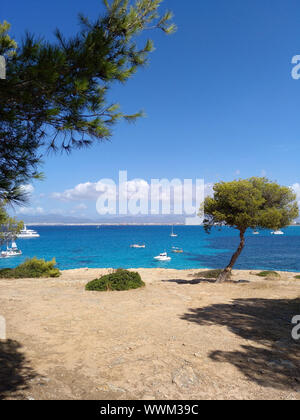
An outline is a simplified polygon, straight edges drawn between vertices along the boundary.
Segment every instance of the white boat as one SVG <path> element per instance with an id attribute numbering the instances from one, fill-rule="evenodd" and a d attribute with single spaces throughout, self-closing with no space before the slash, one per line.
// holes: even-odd
<path id="1" fill-rule="evenodd" d="M 132 245 L 129 247 L 137 249 L 146 248 L 146 246 L 145 245 L 141 245 L 136 244 Z"/>
<path id="2" fill-rule="evenodd" d="M 256 230 L 252 232 L 254 236 L 255 235 L 259 235 L 260 233 L 260 232 Z"/>
<path id="3" fill-rule="evenodd" d="M 9 254 L 8 256 L 6 251 L 2 251 L 0 255 L 0 258 L 9 258 Z"/>
<path id="4" fill-rule="evenodd" d="M 166 252 L 164 253 L 162 253 L 158 256 L 153 258 L 156 260 L 161 261 L 169 261 L 171 260 L 171 256 L 170 258 Z"/>
<path id="5" fill-rule="evenodd" d="M 183 253 L 183 249 L 176 247 L 172 247 L 172 252 L 175 253 L 182 254 Z"/>
<path id="6" fill-rule="evenodd" d="M 276 230 L 270 233 L 273 235 L 284 235 L 284 232 L 280 230 Z"/>
<path id="7" fill-rule="evenodd" d="M 25 224 L 24 229 L 21 230 L 17 237 L 20 238 L 24 239 L 29 238 L 37 238 L 41 236 L 36 232 L 37 231 L 31 229 L 27 229 L 26 225 Z"/>
<path id="8" fill-rule="evenodd" d="M 172 231 L 170 236 L 173 237 L 178 237 L 178 235 L 174 233 L 174 228 L 172 225 Z"/>
<path id="9" fill-rule="evenodd" d="M 7 258 L 11 257 L 18 256 L 22 255 L 22 251 L 18 249 L 18 248 L 15 242 L 12 242 L 11 248 L 8 247 L 8 244 L 6 251 L 2 251 L 1 254 L 1 258 Z"/>

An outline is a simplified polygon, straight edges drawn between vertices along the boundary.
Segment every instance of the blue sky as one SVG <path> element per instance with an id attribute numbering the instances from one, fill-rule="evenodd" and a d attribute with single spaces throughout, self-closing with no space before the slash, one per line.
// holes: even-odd
<path id="1" fill-rule="evenodd" d="M 111 141 L 84 151 L 75 152 L 70 156 L 48 156 L 43 167 L 47 180 L 34 184 L 31 206 L 32 211 L 55 212 L 62 211 L 69 214 L 95 216 L 95 200 L 78 199 L 69 202 L 53 197 L 53 193 L 62 193 L 66 190 L 72 190 L 79 184 L 94 183 L 103 178 L 117 179 L 119 170 L 126 169 L 130 179 L 141 178 L 148 180 L 152 178 L 204 178 L 206 183 L 256 175 L 265 175 L 283 184 L 290 185 L 300 183 L 299 168 L 300 136 L 300 80 L 292 80 L 292 57 L 300 53 L 300 5 L 298 0 L 165 0 L 162 6 L 173 10 L 178 30 L 175 35 L 167 37 L 160 33 L 152 33 L 157 50 L 151 55 L 149 66 L 137 74 L 126 86 L 116 85 L 111 93 L 111 97 L 120 103 L 124 111 L 130 113 L 144 108 L 147 117 L 132 125 L 121 123 L 115 129 Z M 82 12 L 91 17 L 96 17 L 101 10 L 101 2 L 97 0 L 54 0 L 47 2 L 32 0 L 14 0 L 0 4 L 0 20 L 7 19 L 12 25 L 12 33 L 18 41 L 26 29 L 51 40 L 55 27 L 59 28 L 68 36 L 77 30 L 77 13 Z"/>

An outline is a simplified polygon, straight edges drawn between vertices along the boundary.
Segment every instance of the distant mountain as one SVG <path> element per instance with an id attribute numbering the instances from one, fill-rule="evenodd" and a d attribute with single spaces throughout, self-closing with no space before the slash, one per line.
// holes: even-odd
<path id="1" fill-rule="evenodd" d="M 66 224 L 79 223 L 77 224 L 84 223 L 93 223 L 93 220 L 86 218 L 81 218 L 70 216 L 66 216 L 54 214 L 49 214 L 47 215 L 19 215 L 18 218 L 25 222 L 23 223 L 30 224 Z"/>
<path id="2" fill-rule="evenodd" d="M 88 218 L 70 216 L 66 216 L 54 214 L 49 214 L 45 215 L 19 215 L 18 218 L 22 220 L 27 224 L 90 224 L 157 224 L 185 224 L 185 217 L 176 215 L 152 216 L 126 216 L 122 217 L 118 216 L 110 216 L 92 219 Z"/>

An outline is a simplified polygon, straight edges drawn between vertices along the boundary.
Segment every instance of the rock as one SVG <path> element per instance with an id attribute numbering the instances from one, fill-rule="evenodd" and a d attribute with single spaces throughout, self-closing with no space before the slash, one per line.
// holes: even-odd
<path id="1" fill-rule="evenodd" d="M 192 388 L 198 385 L 199 384 L 199 380 L 193 369 L 189 366 L 186 366 L 176 371 L 173 376 L 172 381 L 175 384 L 180 388 Z"/>
<path id="2" fill-rule="evenodd" d="M 125 389 L 118 387 L 112 384 L 108 384 L 109 389 L 114 392 L 116 392 L 125 393 L 126 391 Z"/>
<path id="3" fill-rule="evenodd" d="M 155 400 L 156 399 L 155 396 L 151 395 L 147 395 L 147 394 L 143 396 L 142 399 L 143 400 L 145 401 L 150 400 Z"/>

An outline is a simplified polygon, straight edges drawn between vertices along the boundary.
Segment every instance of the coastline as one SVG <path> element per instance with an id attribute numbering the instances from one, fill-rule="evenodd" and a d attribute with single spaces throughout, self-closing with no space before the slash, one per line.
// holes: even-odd
<path id="1" fill-rule="evenodd" d="M 183 223 L 129 223 L 77 223 L 43 223 L 39 222 L 33 223 L 35 222 L 28 222 L 30 223 L 25 223 L 27 227 L 28 226 L 92 226 L 90 227 L 97 226 L 182 226 L 180 227 L 189 226 L 189 227 L 196 226 L 203 226 L 202 224 L 200 225 L 187 225 Z M 300 222 L 299 224 L 295 224 L 287 226 L 288 227 L 300 227 Z"/>
<path id="2" fill-rule="evenodd" d="M 90 227 L 99 226 L 195 226 L 193 225 L 186 225 L 182 223 L 26 223 L 26 226 L 92 226 Z M 203 225 L 198 225 L 201 226 Z"/>

